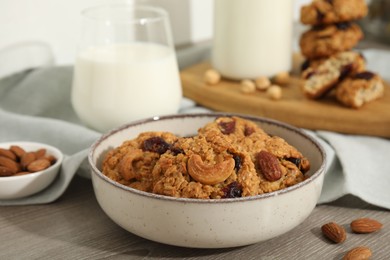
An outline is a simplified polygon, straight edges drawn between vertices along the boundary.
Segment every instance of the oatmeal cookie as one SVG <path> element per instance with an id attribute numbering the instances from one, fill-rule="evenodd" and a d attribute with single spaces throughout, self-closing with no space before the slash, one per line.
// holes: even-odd
<path id="1" fill-rule="evenodd" d="M 302 88 L 303 92 L 307 97 L 315 99 L 321 97 L 334 88 L 336 84 L 349 75 L 355 74 L 355 73 L 363 71 L 365 68 L 365 62 L 363 56 L 359 53 L 351 51 L 342 52 L 330 57 L 326 60 L 319 66 L 315 68 L 310 67 L 302 73 L 303 81 Z"/>
<path id="2" fill-rule="evenodd" d="M 300 45 L 301 51 L 304 56 L 309 59 L 316 59 L 330 56 L 336 53 L 349 50 L 353 48 L 363 37 L 363 32 L 357 24 L 353 23 L 338 23 L 340 24 L 335 24 L 323 26 L 316 26 L 303 33 L 300 39 Z"/>
<path id="3" fill-rule="evenodd" d="M 309 4 L 302 7 L 300 11 L 300 19 L 303 24 L 311 25 L 330 24 L 349 21 L 356 20 L 362 18 L 366 16 L 368 11 L 367 5 L 365 0 L 314 0 Z"/>
<path id="4" fill-rule="evenodd" d="M 141 134 L 136 138 L 125 142 L 118 147 L 108 152 L 102 164 L 102 170 L 106 176 L 122 184 L 139 189 L 140 190 L 151 192 L 152 190 L 152 182 L 153 182 L 151 173 L 156 163 L 162 154 L 166 152 L 170 147 L 178 138 L 173 134 L 165 132 L 146 132 Z"/>
<path id="5" fill-rule="evenodd" d="M 261 150 L 265 149 L 276 155 L 277 157 L 284 158 L 303 158 L 302 154 L 295 148 L 290 145 L 282 138 L 268 135 L 261 127 L 254 122 L 237 117 L 220 117 L 213 122 L 206 124 L 203 128 L 199 129 L 199 135 L 205 136 L 206 140 L 211 143 L 214 143 L 218 146 L 224 145 L 226 146 L 230 146 L 230 152 L 234 153 L 237 152 L 241 152 L 250 153 L 252 161 L 256 161 L 256 154 Z M 227 127 L 228 125 L 229 131 L 226 131 Z"/>
<path id="6" fill-rule="evenodd" d="M 259 190 L 259 194 L 273 191 L 281 189 L 285 187 L 290 186 L 303 180 L 303 174 L 309 170 L 310 166 L 308 161 L 297 149 L 290 145 L 282 138 L 275 136 L 270 136 L 256 124 L 250 121 L 237 117 L 220 117 L 199 130 L 199 134 L 205 136 L 206 140 L 220 144 L 230 144 L 229 151 L 233 154 L 239 154 L 237 162 L 249 157 L 255 168 L 256 175 L 260 177 Z M 282 172 L 282 177 L 276 181 L 268 181 L 258 167 L 258 155 L 263 149 L 276 157 L 280 164 Z M 245 166 L 245 162 L 241 165 Z"/>
<path id="7" fill-rule="evenodd" d="M 223 197 L 227 196 L 224 191 L 231 183 L 236 182 L 240 188 L 240 194 L 243 196 L 251 196 L 259 194 L 259 177 L 256 172 L 255 167 L 252 161 L 251 156 L 247 153 L 241 152 L 229 143 L 224 134 L 220 132 L 211 131 L 204 135 L 200 135 L 189 138 L 183 138 L 174 144 L 177 149 L 183 151 L 187 158 L 187 174 L 192 175 L 190 167 L 196 168 L 192 165 L 200 164 L 200 171 L 205 171 L 212 170 L 213 167 L 217 169 L 218 164 L 227 162 L 229 160 L 233 160 L 233 165 L 228 168 L 229 172 L 226 179 L 216 184 L 212 184 L 213 190 L 210 194 L 211 198 Z M 197 162 L 190 164 L 189 160 L 199 155 L 201 160 L 197 160 Z M 191 176 L 193 180 L 195 176 Z"/>
<path id="8" fill-rule="evenodd" d="M 152 172 L 153 178 L 153 193 L 158 194 L 175 197 L 194 198 L 202 199 L 220 197 L 220 188 L 209 185 L 205 185 L 192 179 L 188 172 L 187 163 L 189 157 L 184 154 L 178 154 L 176 155 L 168 153 L 161 156 L 161 157 L 157 162 Z"/>
<path id="9" fill-rule="evenodd" d="M 307 159 L 298 151 L 281 138 L 267 135 L 256 123 L 237 117 L 221 117 L 199 129 L 197 135 L 189 137 L 178 137 L 172 134 L 163 132 L 149 132 L 141 134 L 136 138 L 126 142 L 109 152 L 103 162 L 103 173 L 110 178 L 123 184 L 140 190 L 168 196 L 188 198 L 211 199 L 229 198 L 247 196 L 252 196 L 281 189 L 295 184 L 304 180 L 304 173 L 309 170 L 310 165 Z M 272 160 L 280 175 L 271 179 L 269 169 L 262 167 L 265 159 L 258 155 L 263 152 Z"/>
<path id="10" fill-rule="evenodd" d="M 302 62 L 300 67 L 300 71 L 301 73 L 303 72 L 310 67 L 313 69 L 315 69 L 319 67 L 326 59 L 327 58 L 321 58 L 319 59 L 307 59 Z"/>
<path id="11" fill-rule="evenodd" d="M 379 75 L 373 73 L 368 71 L 364 71 L 347 78 L 338 85 L 336 89 L 336 96 L 337 100 L 346 106 L 356 108 L 362 107 L 365 103 L 372 101 L 381 97 L 384 95 L 384 86 L 382 80 Z"/>
<path id="12" fill-rule="evenodd" d="M 155 182 L 154 189 L 154 193 L 178 197 L 201 198 L 220 198 L 222 195 L 221 191 L 222 187 L 236 180 L 235 162 L 232 154 L 228 152 L 228 147 L 222 146 L 218 146 L 211 144 L 202 136 L 193 136 L 195 137 L 181 138 L 173 144 L 172 150 L 178 151 L 174 154 L 167 154 L 163 155 L 156 165 L 155 169 L 153 169 L 153 178 Z"/>

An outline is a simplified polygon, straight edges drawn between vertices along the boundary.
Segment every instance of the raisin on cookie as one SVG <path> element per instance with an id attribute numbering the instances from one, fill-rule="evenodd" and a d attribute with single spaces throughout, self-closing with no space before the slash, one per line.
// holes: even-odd
<path id="1" fill-rule="evenodd" d="M 370 102 L 383 96 L 384 94 L 384 85 L 382 80 L 379 75 L 368 71 L 364 71 L 356 74 L 343 80 L 336 88 L 336 97 L 339 102 L 346 106 L 354 108 L 358 108 L 362 107 L 365 103 Z"/>
<path id="2" fill-rule="evenodd" d="M 337 24 L 328 25 L 324 26 L 316 26 L 307 31 L 303 33 L 300 39 L 300 46 L 302 54 L 309 59 L 316 59 L 330 56 L 338 52 L 346 51 L 352 49 L 363 37 L 363 32 L 357 24 L 353 23 L 339 23 Z"/>
<path id="3" fill-rule="evenodd" d="M 363 71 L 365 68 L 365 62 L 363 57 L 360 53 L 351 51 L 337 53 L 326 60 L 320 65 L 316 68 L 310 67 L 303 72 L 302 76 L 304 80 L 302 86 L 303 93 L 308 97 L 314 99 L 321 97 L 334 88 L 336 84 L 349 75 L 355 74 L 355 73 Z"/>
<path id="4" fill-rule="evenodd" d="M 311 25 L 330 24 L 349 21 L 360 19 L 366 16 L 368 11 L 368 8 L 365 0 L 314 0 L 309 4 L 302 7 L 300 13 L 300 19 L 303 24 Z"/>

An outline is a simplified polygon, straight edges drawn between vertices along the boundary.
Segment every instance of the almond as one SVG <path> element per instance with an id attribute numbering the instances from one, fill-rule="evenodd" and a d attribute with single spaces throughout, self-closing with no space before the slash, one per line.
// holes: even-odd
<path id="1" fill-rule="evenodd" d="M 19 146 L 15 145 L 11 145 L 13 146 L 10 146 L 9 150 L 13 152 L 18 158 L 21 158 L 22 157 L 24 153 L 26 153 L 24 149 Z"/>
<path id="2" fill-rule="evenodd" d="M 21 158 L 21 166 L 23 169 L 27 169 L 28 165 L 37 159 L 36 158 L 35 152 L 26 152 Z"/>
<path id="3" fill-rule="evenodd" d="M 0 148 L 0 156 L 3 156 L 8 158 L 14 161 L 18 160 L 17 159 L 16 155 L 11 151 L 6 149 Z"/>
<path id="4" fill-rule="evenodd" d="M 10 176 L 14 174 L 14 172 L 10 169 L 6 167 L 2 166 L 0 166 L 0 177 Z"/>
<path id="5" fill-rule="evenodd" d="M 51 165 L 49 161 L 45 159 L 39 159 L 30 163 L 27 167 L 28 171 L 32 172 L 36 172 L 41 171 L 47 168 Z"/>
<path id="6" fill-rule="evenodd" d="M 261 172 L 268 181 L 274 181 L 279 180 L 282 176 L 282 172 L 280 164 L 276 156 L 264 150 L 263 150 L 258 153 L 257 158 L 257 164 Z"/>
<path id="7" fill-rule="evenodd" d="M 19 176 L 29 174 L 32 172 L 24 171 L 20 171 L 22 172 L 19 172 L 13 175 L 14 176 Z"/>
<path id="8" fill-rule="evenodd" d="M 55 164 L 56 160 L 57 160 L 55 156 L 51 155 L 46 155 L 42 158 L 48 160 L 51 164 L 51 165 Z"/>
<path id="9" fill-rule="evenodd" d="M 20 171 L 20 165 L 16 162 L 6 157 L 2 156 L 0 156 L 0 166 L 3 166 L 9 169 L 14 173 Z"/>
<path id="10" fill-rule="evenodd" d="M 36 151 L 35 152 L 36 159 L 39 159 L 45 156 L 46 152 L 46 149 L 42 148 Z"/>
<path id="11" fill-rule="evenodd" d="M 346 233 L 345 229 L 341 226 L 334 222 L 329 222 L 331 223 L 324 224 L 321 228 L 323 235 L 332 241 L 336 243 L 341 243 L 345 241 L 346 237 Z"/>
<path id="12" fill-rule="evenodd" d="M 344 256 L 343 260 L 368 260 L 372 256 L 372 252 L 370 248 L 363 246 L 358 246 L 360 247 L 356 247 L 347 252 L 348 253 Z"/>
<path id="13" fill-rule="evenodd" d="M 381 229 L 383 224 L 373 219 L 367 218 L 359 218 L 361 219 L 357 219 L 351 222 L 350 226 L 352 231 L 355 233 L 370 233 L 375 232 Z"/>

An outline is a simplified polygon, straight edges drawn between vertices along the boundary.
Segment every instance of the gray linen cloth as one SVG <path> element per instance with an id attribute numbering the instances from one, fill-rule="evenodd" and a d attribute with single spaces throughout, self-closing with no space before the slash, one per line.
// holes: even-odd
<path id="1" fill-rule="evenodd" d="M 70 102 L 71 81 L 73 72 L 71 67 L 46 67 L 20 72 L 4 78 L 0 80 L 0 142 L 21 141 L 32 141 L 45 143 L 58 147 L 65 155 L 59 176 L 48 188 L 30 197 L 13 200 L 0 200 L 0 205 L 18 205 L 41 204 L 53 202 L 63 194 L 76 173 L 88 178 L 89 172 L 86 157 L 90 146 L 101 134 L 83 126 L 74 112 Z M 382 138 L 363 136 L 347 135 L 323 131 L 307 131 L 312 135 L 324 146 L 328 157 L 327 171 L 321 196 L 319 203 L 330 202 L 346 194 L 352 194 L 368 202 L 378 206 L 390 209 L 390 149 L 390 140 Z M 179 64 L 181 68 L 205 59 L 208 55 L 208 50 L 204 48 L 192 54 L 191 50 L 179 52 Z M 389 74 L 382 65 L 384 61 L 390 59 L 390 53 L 386 52 L 366 51 L 365 56 L 369 61 L 374 60 L 378 66 L 372 69 L 390 78 Z M 183 98 L 179 113 L 206 112 L 211 110 L 198 106 L 191 100 Z"/>

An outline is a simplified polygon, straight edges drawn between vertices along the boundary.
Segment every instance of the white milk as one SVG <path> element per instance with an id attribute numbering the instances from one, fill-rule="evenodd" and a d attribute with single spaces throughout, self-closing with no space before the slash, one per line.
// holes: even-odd
<path id="1" fill-rule="evenodd" d="M 214 36 L 211 61 L 214 68 L 218 70 L 223 76 L 235 79 L 254 78 L 261 76 L 272 76 L 281 71 L 289 71 L 291 68 L 292 44 L 293 8 L 293 0 L 215 0 Z"/>
<path id="2" fill-rule="evenodd" d="M 133 43 L 135 44 L 114 45 L 103 47 L 94 47 L 87 49 L 78 56 L 75 66 L 72 96 L 72 103 L 74 108 L 82 121 L 91 127 L 102 132 L 137 119 L 167 114 L 176 113 L 179 108 L 182 95 L 178 67 L 174 51 L 168 47 L 150 43 Z"/>

